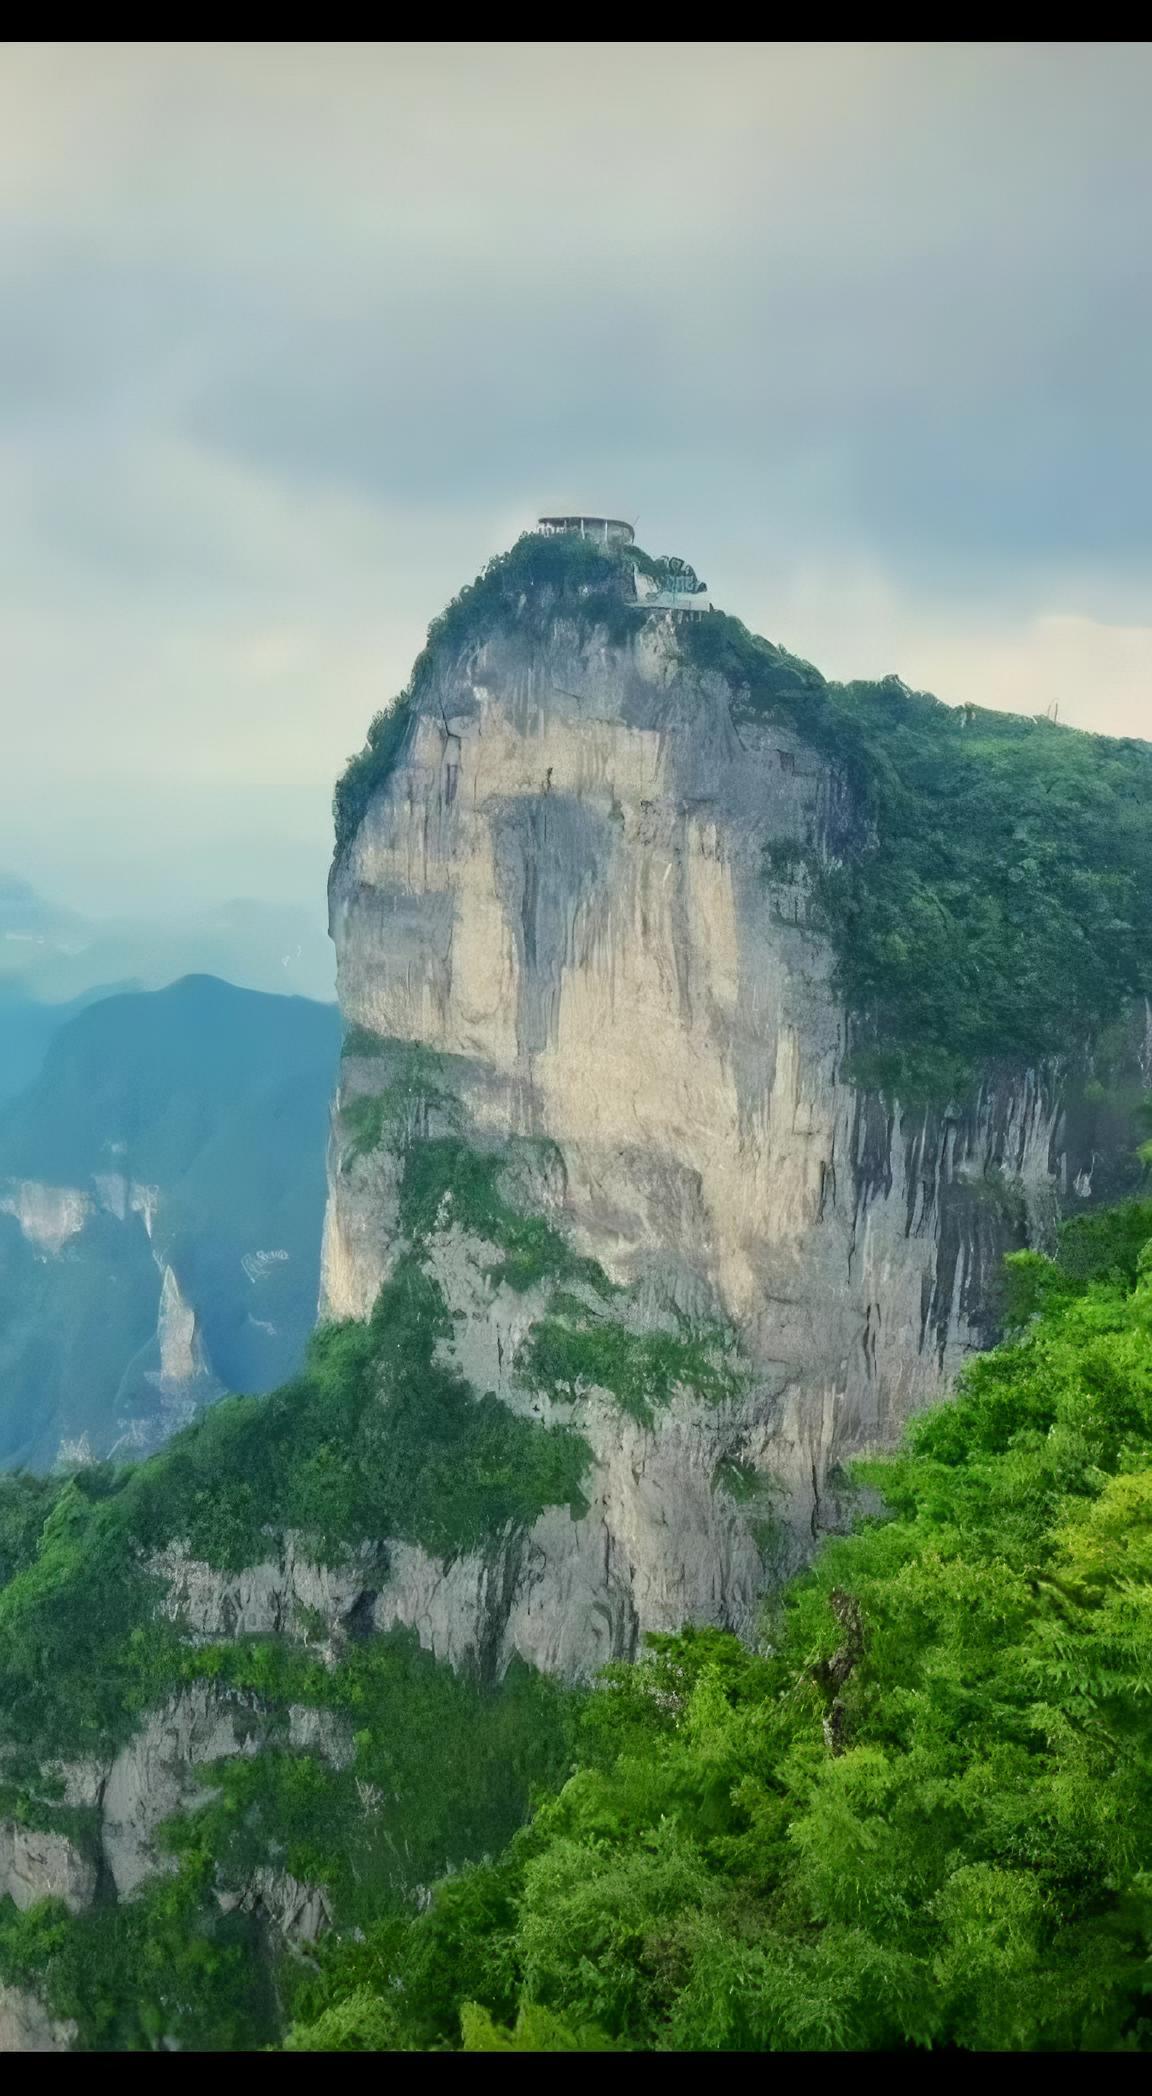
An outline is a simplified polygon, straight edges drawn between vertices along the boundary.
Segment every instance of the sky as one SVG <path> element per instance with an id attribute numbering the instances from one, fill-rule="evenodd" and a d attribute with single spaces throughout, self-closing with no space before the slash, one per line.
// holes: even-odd
<path id="1" fill-rule="evenodd" d="M 838 677 L 897 674 L 947 699 L 1039 712 L 1105 732 L 1152 736 L 1152 272 L 1152 44 L 691 43 L 11 43 L 0 47 L 0 860 L 72 906 L 158 909 L 240 893 L 323 908 L 332 779 L 405 679 L 428 622 L 453 592 L 545 509 L 585 509 L 632 517 L 648 550 L 687 555 L 723 607 Z"/>

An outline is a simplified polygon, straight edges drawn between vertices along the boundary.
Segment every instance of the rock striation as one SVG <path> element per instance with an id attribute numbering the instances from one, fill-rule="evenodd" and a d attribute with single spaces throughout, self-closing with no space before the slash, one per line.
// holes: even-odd
<path id="1" fill-rule="evenodd" d="M 485 1694 L 523 1679 L 517 1660 L 572 1682 L 637 1651 L 644 1634 L 709 1623 L 752 1635 L 764 1593 L 850 1515 L 847 1459 L 893 1439 L 996 1331 L 996 1281 L 1005 1250 L 1046 1243 L 1059 1214 L 1109 1178 L 1098 1126 L 1057 1067 L 990 1074 L 962 1104 L 904 1105 L 852 1082 L 852 1026 L 812 878 L 860 842 L 851 771 L 798 714 L 748 706 L 737 677 L 686 647 L 680 613 L 539 591 L 480 618 L 457 606 L 439 626 L 395 715 L 379 723 L 343 797 L 329 899 L 345 1040 L 331 1119 L 321 1293 L 322 1334 L 303 1378 L 234 1423 L 239 1470 L 203 1478 L 185 1444 L 186 1483 L 127 1555 L 149 1594 L 124 1620 L 165 1648 L 169 1670 L 95 1752 L 14 1766 L 34 1821 L 0 1824 L 0 1893 L 22 1910 L 54 1898 L 72 1912 L 138 1896 L 176 1861 L 162 1829 L 214 1796 L 223 1762 L 314 1756 L 317 1795 L 355 1795 L 354 1847 L 374 1841 L 401 1800 L 385 1750 L 406 1722 L 402 1686 L 364 1723 L 363 1680 L 342 1703 L 325 1688 L 397 1630 Z M 219 1911 L 300 1947 L 332 1926 L 340 1862 L 306 1884 L 273 1816 L 268 1841 L 209 1883 Z M 90 1175 L 74 1190 L 14 1176 L 0 1185 L 0 1207 L 43 1262 L 63 1259 L 98 1211 L 154 1235 L 156 1201 L 126 1175 Z M 170 1259 L 150 1244 L 160 1274 L 154 1382 L 173 1405 L 209 1371 L 199 1312 Z M 77 2034 L 17 1987 L 0 1988 L 0 2050 L 66 2048 Z M 287 1254 L 246 1242 L 234 1261 L 248 1290 L 271 1285 Z M 1152 1026 L 1132 1034 L 1140 1083 L 1152 1083 Z M 507 1470 L 541 1456 L 518 1501 Z M 342 1442 L 359 1433 L 370 1456 L 358 1471 Z M 348 1526 L 347 1505 L 389 1510 Z M 317 1386 L 330 1406 L 310 1441 Z M 426 1468 L 432 1497 L 406 1488 Z"/>
<path id="2" fill-rule="evenodd" d="M 702 1319 L 734 1333 L 747 1370 L 739 1398 L 717 1406 L 682 1388 L 649 1424 L 622 1418 L 609 1392 L 587 1389 L 579 1420 L 595 1451 L 586 1517 L 554 1511 L 499 1551 L 440 1565 L 411 1547 L 396 1553 L 376 1615 L 410 1623 L 445 1657 L 483 1650 L 578 1674 L 689 1618 L 749 1629 L 767 1573 L 793 1564 L 843 1513 L 839 1468 L 856 1451 L 892 1441 L 911 1411 L 933 1401 L 994 1324 L 993 1280 L 1005 1249 L 1043 1238 L 1074 1172 L 1062 1099 L 1045 1072 L 987 1086 L 967 1107 L 901 1110 L 855 1088 L 846 1073 L 850 1021 L 837 995 L 833 949 L 811 910 L 804 860 L 834 857 L 853 818 L 849 789 L 837 765 L 785 725 L 742 718 L 730 681 L 687 660 L 674 615 L 649 615 L 626 636 L 558 613 L 431 652 L 412 692 L 395 756 L 333 868 L 330 918 L 348 1038 L 334 1122 L 322 1298 L 329 1317 L 364 1318 L 403 1248 L 395 1154 L 348 1142 L 404 1046 L 435 1058 L 437 1088 L 478 1145 L 536 1146 L 552 1160 L 543 1200 L 551 1220 L 624 1291 L 642 1325 Z M 484 1246 L 440 1250 L 438 1272 L 458 1330 L 448 1350 L 478 1387 L 541 1415 L 540 1399 L 517 1370 L 520 1342 L 542 1303 L 486 1284 Z"/>

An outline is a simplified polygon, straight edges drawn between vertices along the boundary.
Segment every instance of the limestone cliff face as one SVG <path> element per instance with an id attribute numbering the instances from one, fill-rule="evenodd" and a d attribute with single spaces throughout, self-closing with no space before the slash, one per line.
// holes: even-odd
<path id="1" fill-rule="evenodd" d="M 97 1873 L 92 1863 L 63 1835 L 9 1823 L 0 1823 L 0 1897 L 8 1896 L 22 1911 L 49 1897 L 62 1900 L 73 1913 L 85 1908 L 95 1893 Z"/>
<path id="2" fill-rule="evenodd" d="M 446 1498 L 445 1464 L 464 1445 L 466 1522 L 385 1494 L 403 1536 L 360 1516 L 328 1538 L 269 1509 L 246 1561 L 197 1557 L 182 1505 L 146 1545 L 158 1611 L 189 1651 L 230 1639 L 269 1641 L 333 1673 L 375 1632 L 406 1626 L 441 1660 L 497 1678 L 516 1655 L 568 1679 L 635 1651 L 644 1632 L 712 1622 L 751 1631 L 762 1594 L 847 1513 L 839 1465 L 858 1450 L 888 1442 L 994 1332 L 996 1268 L 1006 1248 L 1045 1237 L 1063 1200 L 1091 1195 L 1102 1137 L 1047 1074 L 990 1084 L 962 1111 L 894 1108 L 848 1081 L 849 1020 L 837 996 L 834 956 L 802 877 L 777 870 L 840 854 L 858 819 L 836 761 L 746 705 L 724 675 L 690 666 L 675 616 L 632 612 L 628 638 L 589 617 L 513 617 L 434 647 L 334 868 L 330 899 L 346 1040 L 331 1128 L 322 1311 L 365 1319 L 397 1270 L 433 1304 L 440 1361 L 529 1421 L 574 1429 L 588 1449 L 582 1503 L 557 1471 L 521 1502 L 504 1490 L 502 1441 L 437 1443 L 431 1470 Z M 4 1743 L 31 1810 L 0 1825 L 0 1892 L 22 1909 L 58 1897 L 73 1911 L 137 1897 L 176 1861 L 162 1829 L 211 1795 L 223 1763 L 274 1749 L 305 1753 L 355 1787 L 366 1831 L 396 1800 L 358 1775 L 355 1702 L 296 1701 L 232 1684 L 227 1668 L 179 1665 L 134 1725 L 109 1732 L 102 1755 L 52 1746 L 36 1779 Z M 91 1171 L 72 1189 L 27 1177 L 0 1181 L 0 1218 L 50 1271 L 98 1220 L 143 1231 L 161 1277 L 147 1373 L 172 1406 L 207 1373 L 199 1314 L 158 1241 L 152 1183 Z M 300 1944 L 331 1925 L 331 1888 L 295 1879 L 276 1833 L 266 1852 L 220 1871 L 214 1897 Z M 19 1989 L 0 1987 L 0 2050 L 62 2050 L 78 2035 Z M 410 1418 L 369 1446 L 398 1470 L 427 1452 Z M 245 1289 L 270 1286 L 287 1253 L 235 1246 Z M 560 1373 L 533 1344 L 548 1326 L 580 1341 Z M 638 1352 L 676 1368 L 638 1397 L 627 1368 Z M 373 1356 L 380 1419 L 396 1404 L 383 1341 Z M 490 1507 L 545 1507 L 501 1528 Z M 428 1359 L 415 1345 L 400 1358 L 416 1385 Z M 1152 1018 L 1141 1049 L 1144 1088 L 1152 1081 Z M 437 1554 L 427 1539 L 445 1532 L 470 1538 Z M 454 1197 L 454 1169 L 474 1194 Z"/>
<path id="3" fill-rule="evenodd" d="M 726 680 L 686 666 L 673 617 L 652 615 L 625 644 L 563 619 L 444 653 L 421 680 L 397 760 L 334 869 L 330 905 L 342 1013 L 352 1032 L 333 1129 L 322 1302 L 331 1316 L 366 1316 L 399 1248 L 395 1168 L 386 1155 L 351 1154 L 341 1131 L 350 1106 L 378 1084 L 371 1041 L 415 1044 L 438 1055 L 477 1139 L 542 1142 L 556 1161 L 545 1197 L 553 1219 L 631 1295 L 639 1316 L 721 1319 L 736 1330 L 751 1369 L 744 1396 L 718 1407 L 682 1391 L 651 1427 L 635 1423 L 593 1389 L 579 1417 L 596 1455 L 586 1518 L 551 1512 L 503 1554 L 439 1565 L 412 1547 L 393 1554 L 391 1579 L 374 1603 L 377 1620 L 407 1620 L 445 1657 L 485 1649 L 577 1673 L 689 1618 L 748 1627 L 765 1580 L 763 1533 L 723 1477 L 775 1486 L 777 1565 L 790 1563 L 837 1514 L 835 1466 L 860 1448 L 891 1440 L 910 1411 L 932 1400 L 989 1329 L 989 1281 L 1003 1250 L 1043 1230 L 1065 1171 L 1059 1101 L 1038 1078 L 988 1093 L 964 1116 L 889 1111 L 846 1081 L 846 1017 L 834 993 L 832 948 L 810 918 L 803 881 L 770 879 L 765 845 L 787 840 L 830 855 L 853 813 L 837 769 L 785 728 L 737 720 Z M 440 1277 L 457 1322 L 454 1352 L 474 1383 L 519 1407 L 548 1412 L 515 1373 L 518 1338 L 537 1306 L 479 1279 L 484 1261 L 443 1248 Z"/>
<path id="4" fill-rule="evenodd" d="M 53 2053 L 70 2051 L 75 2037 L 74 2026 L 51 2018 L 34 1996 L 22 1990 L 0 1985 L 0 2053 Z"/>

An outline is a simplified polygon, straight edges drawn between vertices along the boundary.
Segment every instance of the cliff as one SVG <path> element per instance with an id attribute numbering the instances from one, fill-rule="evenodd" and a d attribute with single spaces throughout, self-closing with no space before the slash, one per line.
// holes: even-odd
<path id="1" fill-rule="evenodd" d="M 885 1443 L 995 1334 L 1001 1254 L 1048 1240 L 1060 1213 L 1124 1189 L 1149 1070 L 1145 996 L 1152 985 L 1152 751 L 993 716 L 975 722 L 897 684 L 840 688 L 722 617 L 647 612 L 634 593 L 630 555 L 526 540 L 437 621 L 404 699 L 376 723 L 340 788 L 330 910 L 346 1036 L 330 1134 L 321 1323 L 299 1376 L 269 1396 L 225 1399 L 144 1464 L 0 1488 L 0 2026 L 40 2045 L 244 2047 L 274 2039 L 303 1968 L 285 1951 L 330 1930 L 349 1945 L 424 1897 L 433 1880 L 508 1840 L 535 1789 L 564 1775 L 575 1685 L 655 1631 L 709 1623 L 752 1634 L 761 1597 L 853 1511 L 847 1459 Z M 100 1192 L 94 1173 L 32 1173 L 12 1155 L 11 1223 L 48 1263 L 74 1242 Z M 203 1357 L 176 1262 L 158 1290 L 157 1371 L 187 1378 Z"/>
<path id="2" fill-rule="evenodd" d="M 483 1652 L 577 1674 L 689 1619 L 750 1629 L 762 1589 L 843 1517 L 842 1464 L 858 1450 L 890 1443 L 911 1410 L 936 1400 L 969 1353 L 992 1337 L 1001 1254 L 1044 1237 L 1092 1160 L 1052 1065 L 986 1073 L 963 1100 L 904 1106 L 850 1081 L 850 1030 L 832 936 L 814 905 L 812 869 L 836 867 L 862 826 L 849 769 L 781 713 L 755 713 L 739 680 L 694 661 L 683 619 L 652 614 L 625 628 L 558 600 L 431 648 L 405 708 L 402 729 L 332 873 L 331 922 L 347 1036 L 330 1156 L 323 1295 L 330 1316 L 362 1319 L 404 1251 L 403 1181 L 421 1147 L 453 1138 L 531 1181 L 530 1202 L 605 1279 L 612 1294 L 556 1309 L 555 1276 L 495 1278 L 493 1240 L 461 1215 L 452 1182 L 423 1245 L 453 1323 L 442 1354 L 516 1411 L 578 1425 L 594 1452 L 584 1517 L 548 1510 L 530 1531 L 445 1568 L 418 1552 L 396 1565 L 376 1615 L 412 1624 L 446 1658 Z M 708 1334 L 733 1371 L 720 1395 L 686 1371 L 638 1418 L 607 1367 L 613 1326 L 631 1336 Z M 571 1376 L 542 1380 L 537 1370 L 560 1330 Z"/>

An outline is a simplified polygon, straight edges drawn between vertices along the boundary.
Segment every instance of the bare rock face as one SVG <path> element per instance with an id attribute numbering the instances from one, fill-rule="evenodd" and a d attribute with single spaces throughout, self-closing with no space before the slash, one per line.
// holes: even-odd
<path id="1" fill-rule="evenodd" d="M 315 1943 L 332 1924 L 327 1897 L 321 1888 L 302 1884 L 286 1872 L 260 1868 L 255 1871 L 241 1894 L 220 1894 L 220 1904 L 223 1911 L 239 1910 L 257 1915 L 283 1937 L 298 1947 Z"/>
<path id="2" fill-rule="evenodd" d="M 153 1712 L 112 1763 L 103 1786 L 101 1813 L 101 1841 L 105 1861 L 118 1896 L 128 1896 L 159 1870 L 172 1867 L 172 1860 L 158 1853 L 153 1840 L 161 1822 L 194 1804 L 203 1791 L 196 1772 L 216 1761 L 259 1748 L 259 1727 L 247 1722 L 241 1699 L 224 1702 L 207 1683 L 198 1683 L 176 1695 L 163 1709 Z"/>
<path id="3" fill-rule="evenodd" d="M 497 1679 L 516 1656 L 570 1680 L 636 1651 L 644 1634 L 696 1623 L 752 1631 L 762 1594 L 844 1518 L 843 1460 L 894 1440 L 910 1412 L 939 1398 L 967 1356 L 994 1336 L 993 1279 L 1006 1248 L 1043 1240 L 1069 1187 L 1087 1197 L 1092 1169 L 1052 1081 L 1041 1073 L 989 1087 L 964 1111 L 891 1108 L 847 1079 L 848 1030 L 827 935 L 812 918 L 804 875 L 778 869 L 836 855 L 854 816 L 844 779 L 794 731 L 747 715 L 723 676 L 688 666 L 673 617 L 654 613 L 622 641 L 590 620 L 528 618 L 433 650 L 420 673 L 389 771 L 384 766 L 333 869 L 330 912 L 347 1040 L 332 1120 L 322 1313 L 363 1320 L 404 1259 L 442 1305 L 435 1360 L 527 1421 L 575 1429 L 588 1450 L 582 1498 L 439 1553 L 407 1535 L 348 1536 L 332 1563 L 316 1537 L 269 1526 L 250 1566 L 224 1572 L 175 1539 L 148 1559 L 165 1615 L 189 1647 L 231 1638 L 286 1639 L 332 1666 L 367 1633 L 408 1627 L 440 1661 Z M 131 1898 L 172 1860 L 157 1830 L 211 1795 L 215 1767 L 273 1743 L 346 1769 L 356 1753 L 348 1716 L 299 1702 L 281 1710 L 213 1678 L 176 1687 L 113 1756 L 49 1768 L 65 1804 L 94 1814 L 94 1862 L 62 1834 L 0 1825 L 0 1891 L 22 1908 L 55 1896 L 77 1912 L 97 1896 Z M 299 1946 L 331 1925 L 328 1891 L 295 1879 L 274 1857 L 215 1894 Z M 161 1389 L 177 1394 L 205 1374 L 196 1317 L 167 1268 L 157 1338 Z M 46 1256 L 57 1256 L 84 1220 L 74 1195 L 6 1182 L 0 1199 Z M 413 1208 L 410 1168 L 438 1145 L 467 1172 L 478 1156 L 500 1174 L 496 1207 L 453 1202 L 449 1181 Z M 0 2050 L 65 2050 L 77 2035 L 20 1990 L 0 1988 Z M 563 1318 L 598 1339 L 580 1374 L 544 1372 L 533 1336 Z M 637 1393 L 618 1366 L 652 1341 L 679 1365 L 654 1398 Z M 512 1245 L 498 1234 L 508 1215 L 537 1229 Z M 530 1252 L 564 1247 L 564 1277 Z"/>
<path id="4" fill-rule="evenodd" d="M 289 1533 L 281 1537 L 266 1561 L 235 1573 L 223 1573 L 177 1547 L 155 1555 L 150 1568 L 165 1581 L 164 1611 L 192 1640 L 287 1635 L 306 1637 L 315 1626 L 324 1640 L 339 1642 L 343 1627 L 385 1575 L 380 1568 L 386 1561 L 377 1544 L 365 1542 L 353 1563 L 338 1568 L 315 1564 L 300 1539 Z"/>
<path id="5" fill-rule="evenodd" d="M 0 1985 L 0 2053 L 56 2053 L 70 2051 L 77 2033 L 73 2025 L 53 2019 L 34 1996 L 22 1990 Z"/>
<path id="6" fill-rule="evenodd" d="M 989 1281 L 1005 1249 L 1043 1233 L 1063 1177 L 1060 1103 L 1039 1078 L 989 1092 L 965 1115 L 890 1112 L 845 1079 L 846 1017 L 834 993 L 832 948 L 810 917 L 802 878 L 772 879 L 765 845 L 790 842 L 828 855 L 845 816 L 845 787 L 832 765 L 784 727 L 736 720 L 725 679 L 686 666 L 671 618 L 650 616 L 625 645 L 572 623 L 503 631 L 434 661 L 419 685 L 398 756 L 334 869 L 330 903 L 341 1006 L 351 1033 L 334 1123 L 322 1291 L 329 1316 L 366 1317 L 401 1248 L 395 1157 L 348 1144 L 347 1113 L 378 1084 L 370 1044 L 405 1044 L 433 1055 L 475 1142 L 536 1142 L 554 1158 L 551 1219 L 629 1295 L 638 1316 L 718 1320 L 737 1334 L 750 1374 L 740 1400 L 717 1407 L 683 1392 L 647 1426 L 592 1391 L 577 1420 L 595 1451 L 585 1519 L 554 1511 L 505 1550 L 441 1566 L 412 1545 L 397 1549 L 374 1619 L 409 1622 L 445 1658 L 489 1648 L 576 1675 L 690 1619 L 748 1628 L 766 1577 L 763 1532 L 722 1478 L 750 1479 L 773 1494 L 776 1566 L 791 1564 L 839 1514 L 835 1471 L 845 1456 L 893 1440 L 910 1411 L 936 1399 L 967 1355 L 989 1339 Z M 476 1388 L 552 1417 L 514 1372 L 517 1332 L 541 1306 L 477 1283 L 482 1257 L 437 1270 L 458 1327 L 452 1351 Z"/>
<path id="7" fill-rule="evenodd" d="M 60 1899 L 74 1912 L 79 1912 L 90 1902 L 96 1886 L 96 1868 L 64 1835 L 10 1823 L 0 1824 L 0 1898 L 9 1897 L 23 1911 L 45 1899 Z"/>

